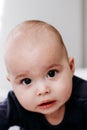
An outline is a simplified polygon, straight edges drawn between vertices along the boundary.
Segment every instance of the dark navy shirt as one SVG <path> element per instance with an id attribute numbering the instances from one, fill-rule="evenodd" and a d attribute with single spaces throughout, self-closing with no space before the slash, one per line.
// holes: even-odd
<path id="1" fill-rule="evenodd" d="M 66 104 L 66 108 L 64 117 L 61 123 L 57 125 L 52 125 L 48 122 L 47 121 L 43 115 L 39 113 L 36 113 L 25 110 L 20 104 L 17 99 L 13 91 L 10 91 L 8 94 L 8 96 L 5 101 L 0 103 L 0 130 L 6 130 L 12 126 L 13 126 L 17 125 L 21 127 L 25 130 L 87 130 L 87 81 L 84 80 L 75 76 L 73 78 L 73 86 L 72 93 L 70 98 Z"/>

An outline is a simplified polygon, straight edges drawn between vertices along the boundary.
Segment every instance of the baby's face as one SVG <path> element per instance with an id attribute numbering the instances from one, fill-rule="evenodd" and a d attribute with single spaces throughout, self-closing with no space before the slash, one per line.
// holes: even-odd
<path id="1" fill-rule="evenodd" d="M 74 64 L 72 58 L 68 60 L 65 55 L 64 50 L 57 39 L 56 41 L 55 38 L 49 37 L 45 38 L 44 36 L 43 39 L 30 40 L 24 40 L 15 41 L 19 43 L 14 45 L 15 48 L 10 52 L 8 54 L 9 59 L 7 63 L 7 67 L 9 71 L 8 78 L 12 84 L 15 94 L 21 105 L 26 109 L 34 112 L 38 112 L 47 115 L 60 111 L 60 108 L 64 107 L 65 102 L 68 100 L 71 94 L 72 88 L 72 80 Z"/>

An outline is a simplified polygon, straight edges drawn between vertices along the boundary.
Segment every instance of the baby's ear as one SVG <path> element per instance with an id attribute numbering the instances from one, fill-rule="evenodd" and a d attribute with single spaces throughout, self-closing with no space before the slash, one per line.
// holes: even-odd
<path id="1" fill-rule="evenodd" d="M 69 59 L 69 63 L 70 69 L 74 75 L 75 69 L 74 58 L 70 57 Z"/>
<path id="2" fill-rule="evenodd" d="M 10 83 L 10 76 L 8 75 L 7 74 L 6 78 Z"/>

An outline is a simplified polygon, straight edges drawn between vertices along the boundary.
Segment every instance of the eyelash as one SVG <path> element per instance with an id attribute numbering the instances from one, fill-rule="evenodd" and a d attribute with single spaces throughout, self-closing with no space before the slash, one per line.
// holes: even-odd
<path id="1" fill-rule="evenodd" d="M 25 78 L 21 80 L 21 83 L 25 85 L 28 85 L 32 83 L 32 80 L 28 78 Z"/>
<path id="2" fill-rule="evenodd" d="M 47 76 L 50 78 L 54 78 L 58 72 L 58 70 L 54 69 L 49 71 L 48 70 Z"/>

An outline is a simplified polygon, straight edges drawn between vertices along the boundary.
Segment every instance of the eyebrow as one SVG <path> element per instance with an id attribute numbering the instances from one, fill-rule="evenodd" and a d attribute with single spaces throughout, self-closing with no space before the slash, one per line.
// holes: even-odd
<path id="1" fill-rule="evenodd" d="M 55 66 L 59 67 L 57 66 L 62 67 L 62 65 L 60 64 L 53 64 L 49 66 L 48 69 L 50 68 L 57 67 Z"/>
<path id="2" fill-rule="evenodd" d="M 28 76 L 25 74 L 20 74 L 16 76 L 15 79 L 22 78 Z"/>

